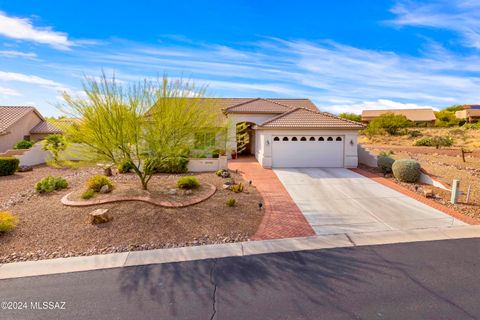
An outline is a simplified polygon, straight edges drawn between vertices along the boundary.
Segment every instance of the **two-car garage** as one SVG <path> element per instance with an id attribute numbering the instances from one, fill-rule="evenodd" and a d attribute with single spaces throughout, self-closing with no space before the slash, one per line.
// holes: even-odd
<path id="1" fill-rule="evenodd" d="M 287 135 L 280 135 L 276 136 L 272 136 L 272 144 L 271 148 L 272 156 L 272 167 L 277 168 L 300 167 L 344 167 L 345 137 L 341 135 L 313 135 L 309 136 Z"/>

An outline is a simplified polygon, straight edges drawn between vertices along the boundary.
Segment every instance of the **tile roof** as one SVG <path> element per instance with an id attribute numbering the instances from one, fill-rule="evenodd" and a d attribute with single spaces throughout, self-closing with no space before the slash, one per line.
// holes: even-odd
<path id="1" fill-rule="evenodd" d="M 293 107 L 301 107 L 313 110 L 318 110 L 316 106 L 309 99 L 287 98 L 232 98 L 202 98 L 198 101 L 200 105 L 205 104 L 212 105 L 219 109 L 225 109 L 241 104 L 251 101 L 262 99 L 262 100 L 269 101 L 283 105 Z"/>
<path id="2" fill-rule="evenodd" d="M 0 133 L 4 132 L 12 125 L 18 121 L 29 113 L 33 111 L 38 115 L 40 119 L 44 120 L 43 118 L 34 107 L 28 106 L 0 106 Z"/>
<path id="3" fill-rule="evenodd" d="M 276 101 L 258 98 L 247 101 L 233 105 L 222 110 L 228 113 L 283 113 L 294 109 L 294 107 L 277 102 Z"/>
<path id="4" fill-rule="evenodd" d="M 341 118 L 326 112 L 315 111 L 304 108 L 296 108 L 271 119 L 256 127 L 263 128 L 285 128 L 318 129 L 327 128 L 334 129 L 332 128 L 347 129 L 362 129 L 366 126 L 357 122 Z"/>
<path id="5" fill-rule="evenodd" d="M 49 122 L 45 121 L 41 121 L 43 122 L 38 123 L 35 127 L 30 130 L 30 133 L 35 134 L 53 134 L 58 133 L 58 134 L 62 133 L 62 130 L 53 124 Z"/>
<path id="6" fill-rule="evenodd" d="M 425 108 L 421 109 L 400 109 L 378 110 L 362 110 L 362 120 L 371 120 L 371 118 L 374 118 L 386 113 L 393 113 L 397 115 L 404 115 L 408 119 L 412 121 L 432 121 L 436 120 L 435 113 L 434 115 L 433 109 L 429 108 Z"/>

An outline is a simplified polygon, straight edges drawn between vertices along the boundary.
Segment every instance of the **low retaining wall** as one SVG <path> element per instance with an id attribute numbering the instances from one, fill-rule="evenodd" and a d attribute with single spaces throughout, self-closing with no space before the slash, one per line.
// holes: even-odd
<path id="1" fill-rule="evenodd" d="M 377 168 L 377 156 L 372 154 L 366 149 L 364 148 L 360 145 L 358 145 L 358 159 L 360 164 L 363 164 L 370 167 Z M 449 188 L 442 183 L 434 179 L 430 176 L 424 172 L 421 172 L 421 174 L 419 180 L 420 183 L 428 184 L 448 191 L 452 191 Z"/>
<path id="2" fill-rule="evenodd" d="M 190 158 L 188 165 L 188 172 L 212 172 L 223 169 L 227 169 L 227 156 L 221 156 L 218 158 Z"/>

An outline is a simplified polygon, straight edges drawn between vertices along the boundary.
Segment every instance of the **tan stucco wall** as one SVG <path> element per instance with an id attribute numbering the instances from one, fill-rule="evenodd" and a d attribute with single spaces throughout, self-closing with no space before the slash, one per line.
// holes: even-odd
<path id="1" fill-rule="evenodd" d="M 36 125 L 42 121 L 36 114 L 32 111 L 16 123 L 6 130 L 10 133 L 9 134 L 0 136 L 0 152 L 3 152 L 7 150 L 12 148 L 18 141 L 23 140 L 24 136 L 30 135 L 30 130 Z"/>

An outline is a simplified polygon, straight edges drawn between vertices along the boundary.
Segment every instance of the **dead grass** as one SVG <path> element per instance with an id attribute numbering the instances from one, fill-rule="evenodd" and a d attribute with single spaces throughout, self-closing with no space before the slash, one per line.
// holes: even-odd
<path id="1" fill-rule="evenodd" d="M 209 199 L 197 205 L 184 208 L 164 208 L 142 202 L 135 201 L 91 206 L 82 208 L 64 206 L 59 202 L 63 196 L 73 190 L 82 190 L 87 178 L 99 170 L 83 168 L 76 171 L 89 173 L 69 177 L 69 189 L 46 195 L 34 195 L 28 200 L 9 209 L 20 221 L 16 230 L 0 237 L 0 261 L 13 261 L 64 256 L 81 255 L 149 248 L 156 248 L 219 242 L 229 242 L 247 239 L 255 233 L 263 217 L 263 211 L 258 211 L 258 202 L 263 201 L 256 189 L 244 182 L 240 176 L 233 173 L 234 179 L 247 185 L 245 192 L 237 194 L 222 188 L 223 179 L 212 173 L 195 174 L 201 182 L 212 183 L 219 190 Z M 35 168 L 33 173 L 18 178 L 24 187 L 32 188 L 35 182 L 43 176 L 53 173 L 59 176 L 59 170 L 46 167 Z M 114 220 L 103 225 L 95 226 L 88 223 L 88 213 L 99 208 L 108 208 Z M 132 181 L 132 175 L 116 175 L 114 181 Z M 166 180 L 176 181 L 179 175 L 161 175 L 157 181 Z M 231 208 L 226 206 L 227 198 L 235 198 L 238 206 Z M 11 184 L 13 180 L 0 178 L 1 186 L 6 181 Z M 64 177 L 69 175 L 71 171 L 62 171 Z M 14 192 L 9 192 L 10 196 L 15 196 Z"/>

